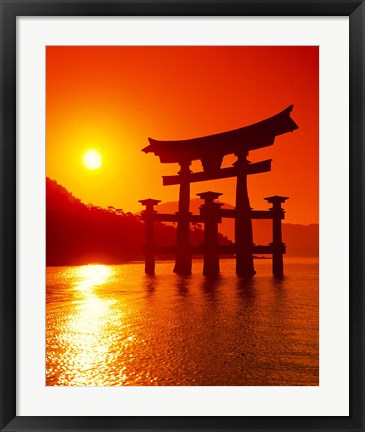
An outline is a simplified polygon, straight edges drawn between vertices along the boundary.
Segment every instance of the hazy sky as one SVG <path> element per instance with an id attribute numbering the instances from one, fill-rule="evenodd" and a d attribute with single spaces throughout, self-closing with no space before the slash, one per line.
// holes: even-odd
<path id="1" fill-rule="evenodd" d="M 102 206 L 112 206 L 133 212 L 142 210 L 138 200 L 151 197 L 165 201 L 176 201 L 178 197 L 178 186 L 162 186 L 162 175 L 177 174 L 178 164 L 161 164 L 156 156 L 140 152 L 148 143 L 147 137 L 158 139 L 184 139 L 221 132 L 241 127 L 268 118 L 294 103 L 291 115 L 300 128 L 296 131 L 277 137 L 273 146 L 251 152 L 248 158 L 253 162 L 269 158 L 273 159 L 272 172 L 249 176 L 249 192 L 252 208 L 267 209 L 264 197 L 276 194 L 291 197 L 285 204 L 287 222 L 308 224 L 318 222 L 318 153 L 319 103 L 318 99 L 319 47 L 47 47 L 46 65 L 47 69 L 46 100 L 47 175 L 61 184 L 84 202 Z M 223 193 L 221 200 L 234 205 L 235 196 L 235 178 L 192 184 L 191 195 L 194 199 L 196 193 L 211 190 Z M 82 157 L 87 149 L 97 149 L 103 157 L 101 169 L 90 171 L 82 164 Z M 228 166 L 235 160 L 235 156 L 226 156 L 223 165 Z M 200 162 L 192 164 L 193 171 L 201 169 Z"/>

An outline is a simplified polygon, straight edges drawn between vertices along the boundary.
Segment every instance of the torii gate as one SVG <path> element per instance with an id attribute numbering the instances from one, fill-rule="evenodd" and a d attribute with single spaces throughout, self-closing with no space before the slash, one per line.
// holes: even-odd
<path id="1" fill-rule="evenodd" d="M 293 104 L 283 111 L 267 119 L 245 127 L 217 134 L 191 139 L 175 141 L 161 141 L 149 138 L 149 145 L 141 150 L 147 153 L 152 152 L 160 158 L 161 163 L 177 163 L 181 166 L 178 174 L 171 176 L 163 176 L 163 185 L 180 185 L 179 196 L 179 205 L 177 215 L 163 215 L 155 214 L 153 207 L 160 201 L 156 200 L 141 200 L 142 205 L 146 205 L 145 220 L 152 220 L 177 221 L 177 229 L 176 258 L 174 272 L 182 275 L 191 273 L 192 255 L 189 237 L 190 233 L 189 222 L 203 221 L 207 230 L 207 220 L 202 216 L 192 215 L 189 210 L 190 204 L 190 183 L 211 180 L 233 177 L 237 177 L 236 192 L 236 203 L 235 210 L 219 210 L 216 217 L 218 222 L 219 217 L 235 217 L 235 239 L 234 252 L 236 256 L 236 272 L 238 276 L 249 277 L 255 274 L 253 259 L 254 249 L 252 227 L 252 219 L 255 215 L 250 206 L 247 185 L 247 175 L 271 171 L 271 159 L 253 163 L 247 159 L 250 151 L 273 145 L 276 136 L 290 132 L 299 128 L 290 116 Z M 261 210 L 259 218 L 273 219 L 273 243 L 269 247 L 261 246 L 273 255 L 273 273 L 279 275 L 283 273 L 282 255 L 285 251 L 285 246 L 281 241 L 281 220 L 285 216 L 280 204 L 288 198 L 284 197 L 268 197 L 268 201 L 274 204 L 269 213 Z M 238 158 L 231 168 L 221 168 L 223 156 L 233 154 Z M 190 171 L 190 165 L 193 160 L 201 160 L 203 167 L 203 171 L 194 173 Z M 146 273 L 154 273 L 154 261 L 147 265 L 147 258 L 152 256 L 150 249 L 146 254 Z M 205 201 L 205 207 L 214 204 L 215 195 L 208 195 L 200 194 Z M 146 232 L 153 239 L 153 225 L 149 224 Z M 212 231 L 212 224 L 208 225 Z"/>

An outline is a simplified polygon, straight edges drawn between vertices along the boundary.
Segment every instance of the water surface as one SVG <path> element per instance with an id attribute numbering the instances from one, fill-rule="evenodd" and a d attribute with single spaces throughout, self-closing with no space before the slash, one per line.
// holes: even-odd
<path id="1" fill-rule="evenodd" d="M 271 275 L 271 260 L 255 260 L 256 276 L 248 281 L 238 279 L 234 274 L 234 260 L 221 260 L 221 278 L 209 279 L 202 276 L 202 261 L 194 261 L 192 277 L 182 277 L 172 273 L 173 262 L 161 262 L 156 265 L 157 275 L 153 277 L 144 275 L 144 264 L 140 263 L 112 266 L 100 265 L 61 267 L 47 267 L 47 298 L 46 329 L 47 333 L 46 382 L 49 386 L 192 385 L 231 386 L 246 386 L 319 385 L 318 353 L 318 260 L 287 259 L 285 263 L 286 277 L 277 280 Z"/>

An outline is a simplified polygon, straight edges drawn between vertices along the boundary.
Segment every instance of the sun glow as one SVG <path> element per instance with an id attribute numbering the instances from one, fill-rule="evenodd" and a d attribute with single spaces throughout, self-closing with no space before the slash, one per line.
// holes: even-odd
<path id="1" fill-rule="evenodd" d="M 80 266 L 76 275 L 82 279 L 76 285 L 75 289 L 79 291 L 88 291 L 91 289 L 106 283 L 111 275 L 111 270 L 109 266 L 101 265 L 88 265 L 84 266 Z"/>
<path id="2" fill-rule="evenodd" d="M 85 167 L 90 170 L 96 170 L 100 168 L 102 164 L 102 157 L 100 153 L 96 150 L 92 149 L 89 149 L 83 154 L 82 161 Z"/>

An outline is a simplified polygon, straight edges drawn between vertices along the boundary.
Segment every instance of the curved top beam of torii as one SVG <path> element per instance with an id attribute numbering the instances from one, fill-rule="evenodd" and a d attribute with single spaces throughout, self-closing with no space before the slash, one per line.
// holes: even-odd
<path id="1" fill-rule="evenodd" d="M 272 145 L 276 136 L 298 129 L 298 126 L 290 116 L 293 106 L 293 104 L 281 112 L 271 117 L 257 123 L 237 129 L 229 131 L 201 137 L 183 140 L 176 140 L 162 141 L 148 138 L 150 144 L 141 150 L 147 153 L 152 152 L 159 157 L 162 163 L 178 163 L 182 161 L 190 161 L 199 159 L 214 158 L 220 159 L 227 154 L 238 153 L 244 151 L 248 151 Z"/>

